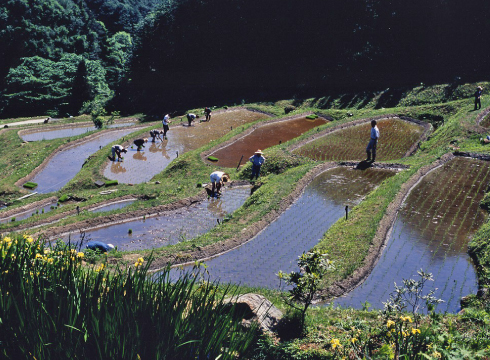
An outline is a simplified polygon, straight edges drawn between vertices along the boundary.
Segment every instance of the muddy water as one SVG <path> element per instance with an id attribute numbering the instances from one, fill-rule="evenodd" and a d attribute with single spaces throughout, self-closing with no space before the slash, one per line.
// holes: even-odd
<path id="1" fill-rule="evenodd" d="M 189 240 L 208 231 L 218 224 L 217 219 L 222 220 L 226 214 L 231 213 L 241 206 L 250 194 L 250 187 L 238 187 L 236 188 L 226 188 L 220 198 L 211 198 L 187 208 L 164 215 L 124 223 L 86 232 L 85 240 L 100 240 L 118 246 L 119 250 L 130 250 L 156 248 L 167 245 L 175 244 L 179 242 Z M 78 239 L 79 233 L 71 236 Z M 128 234 L 128 229 L 132 229 L 132 234 Z"/>
<path id="2" fill-rule="evenodd" d="M 84 125 L 86 126 L 72 127 L 61 129 L 55 129 L 42 131 L 38 131 L 31 133 L 26 134 L 21 137 L 25 141 L 31 141 L 50 140 L 65 137 L 71 137 L 83 134 L 88 132 L 98 130 L 93 126 L 88 126 Z M 114 128 L 131 126 L 135 124 L 133 121 L 129 123 L 121 123 L 113 124 L 105 126 L 105 128 Z"/>
<path id="3" fill-rule="evenodd" d="M 18 213 L 14 215 L 12 215 L 8 217 L 0 218 L 0 223 L 7 223 L 13 220 L 11 219 L 15 217 L 15 221 L 18 221 L 23 220 L 36 215 L 46 213 L 50 211 L 55 207 L 57 206 L 56 202 L 54 202 L 49 204 Z"/>
<path id="4" fill-rule="evenodd" d="M 39 184 L 35 190 L 39 193 L 46 193 L 56 191 L 60 189 L 77 174 L 80 170 L 84 162 L 89 156 L 108 144 L 132 132 L 132 128 L 128 128 L 107 133 L 100 136 L 90 141 L 60 152 L 55 155 L 43 170 L 30 180 Z"/>
<path id="5" fill-rule="evenodd" d="M 382 308 L 382 302 L 387 300 L 395 282 L 401 286 L 402 279 L 417 278 L 417 271 L 422 269 L 433 274 L 435 281 L 428 284 L 430 288 L 438 288 L 435 295 L 445 301 L 437 307 L 438 311 L 457 312 L 460 308 L 459 301 L 461 297 L 477 291 L 477 279 L 475 269 L 467 253 L 467 247 L 470 237 L 485 221 L 485 213 L 479 208 L 479 204 L 490 181 L 490 164 L 475 160 L 457 158 L 428 174 L 411 192 L 400 212 L 387 246 L 372 273 L 363 284 L 343 298 L 337 299 L 334 303 L 346 306 L 361 307 L 361 303 L 368 301 L 374 308 Z"/>
<path id="6" fill-rule="evenodd" d="M 188 151 L 197 149 L 213 140 L 219 139 L 232 129 L 247 123 L 266 118 L 265 114 L 244 110 L 236 110 L 213 115 L 211 122 L 195 122 L 195 126 L 187 127 L 187 121 L 183 122 L 183 126 L 172 127 L 167 134 L 168 140 L 161 141 L 157 139 L 155 143 L 151 143 L 151 138 L 141 151 L 136 151 L 136 147 L 129 149 L 128 153 L 124 155 L 124 162 L 112 162 L 108 164 L 104 171 L 104 176 L 110 179 L 117 180 L 122 183 L 139 183 L 147 181 L 165 169 L 171 161 L 175 159 L 177 155 Z"/>
<path id="7" fill-rule="evenodd" d="M 371 191 L 382 181 L 395 173 L 385 170 L 377 170 L 370 168 L 363 171 L 350 168 L 341 167 L 324 172 L 315 178 L 306 188 L 304 192 L 297 201 L 276 220 L 254 238 L 242 246 L 238 248 L 206 262 L 211 279 L 251 286 L 257 286 L 271 288 L 280 288 L 280 282 L 276 275 L 280 269 L 285 272 L 298 271 L 297 260 L 299 255 L 315 246 L 332 224 L 345 215 L 345 205 L 354 205 L 359 203 L 365 195 Z M 177 276 L 181 270 L 173 269 L 172 276 Z"/>
<path id="8" fill-rule="evenodd" d="M 90 211 L 96 213 L 101 212 L 105 212 L 120 209 L 124 208 L 130 205 L 136 201 L 137 200 L 130 200 L 122 201 L 104 206 L 96 208 L 96 209 Z"/>
<path id="9" fill-rule="evenodd" d="M 311 158 L 317 160 L 360 160 L 366 158 L 366 150 L 370 137 L 370 133 L 371 127 L 370 122 L 345 129 L 333 132 L 306 144 L 300 148 L 296 149 L 294 152 Z M 377 160 L 383 160 L 400 159 L 408 152 L 412 145 L 416 143 L 424 132 L 424 127 L 410 122 L 397 119 L 386 119 L 378 121 L 377 125 L 380 131 L 380 137 L 377 148 Z"/>
<path id="10" fill-rule="evenodd" d="M 237 167 L 237 166 L 243 154 L 242 164 L 246 162 L 254 153 L 257 149 L 264 149 L 290 140 L 318 126 L 325 124 L 326 120 L 319 118 L 313 120 L 307 119 L 304 117 L 295 119 L 278 122 L 258 127 L 254 131 L 233 143 L 211 154 L 213 156 L 219 159 L 217 164 L 224 167 Z"/>

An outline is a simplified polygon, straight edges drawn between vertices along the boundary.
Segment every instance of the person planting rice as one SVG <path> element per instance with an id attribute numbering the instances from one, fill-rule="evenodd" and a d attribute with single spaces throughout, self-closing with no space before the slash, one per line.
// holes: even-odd
<path id="1" fill-rule="evenodd" d="M 152 142 L 155 142 L 155 138 L 157 138 L 162 141 L 163 141 L 163 138 L 159 135 L 161 135 L 165 132 L 154 129 L 150 131 L 150 135 L 152 138 Z"/>
<path id="2" fill-rule="evenodd" d="M 211 191 L 214 195 L 215 191 L 217 195 L 221 194 L 221 188 L 224 182 L 228 182 L 230 180 L 230 176 L 227 174 L 223 172 L 219 171 L 216 171 L 210 174 L 210 180 L 212 184 L 212 189 Z"/>
<path id="3" fill-rule="evenodd" d="M 253 181 L 254 176 L 255 176 L 257 180 L 260 175 L 260 170 L 262 165 L 265 161 L 265 157 L 263 157 L 263 153 L 260 149 L 256 151 L 254 155 L 249 158 L 249 160 L 252 164 L 252 173 L 251 178 Z"/>
<path id="4" fill-rule="evenodd" d="M 116 160 L 115 156 L 117 155 L 118 159 L 120 159 L 122 160 L 121 152 L 127 153 L 127 149 L 123 148 L 125 147 L 121 145 L 115 145 L 111 147 L 112 159 L 110 160 L 114 161 Z"/>
<path id="5" fill-rule="evenodd" d="M 163 129 L 163 138 L 166 139 L 167 139 L 166 135 L 169 129 L 170 118 L 168 114 L 166 114 L 163 119 L 162 121 Z"/>
<path id="6" fill-rule="evenodd" d="M 140 151 L 143 146 L 144 148 L 144 143 L 148 142 L 148 139 L 146 138 L 141 138 L 134 140 L 133 144 L 137 146 L 137 151 Z"/>
<path id="7" fill-rule="evenodd" d="M 195 114 L 191 113 L 189 113 L 190 114 L 187 114 L 188 125 L 190 128 L 192 121 L 193 121 L 197 118 Z"/>
<path id="8" fill-rule="evenodd" d="M 212 112 L 210 108 L 208 107 L 207 106 L 204 110 L 205 116 L 205 120 L 203 121 L 210 121 L 211 119 L 211 112 Z"/>
<path id="9" fill-rule="evenodd" d="M 87 243 L 86 248 L 92 250 L 96 251 L 107 252 L 113 249 L 114 249 L 114 245 L 105 243 L 100 241 L 91 241 Z"/>
<path id="10" fill-rule="evenodd" d="M 376 120 L 372 120 L 371 123 L 372 128 L 370 134 L 370 140 L 366 149 L 367 154 L 367 158 L 366 161 L 368 161 L 375 162 L 376 154 L 377 143 L 380 135 Z M 371 151 L 372 153 L 372 160 L 371 157 Z"/>

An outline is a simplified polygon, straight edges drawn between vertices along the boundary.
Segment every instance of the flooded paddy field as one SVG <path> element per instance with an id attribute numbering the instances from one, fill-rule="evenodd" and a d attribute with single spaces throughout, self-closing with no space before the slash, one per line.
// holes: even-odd
<path id="1" fill-rule="evenodd" d="M 80 170 L 85 160 L 91 155 L 103 147 L 112 142 L 134 131 L 131 127 L 123 129 L 109 132 L 79 145 L 74 146 L 68 149 L 61 151 L 55 155 L 43 169 L 30 180 L 38 184 L 34 191 L 40 193 L 47 193 L 57 191 L 67 184 Z"/>
<path id="2" fill-rule="evenodd" d="M 334 300 L 335 304 L 360 308 L 366 300 L 375 308 L 383 308 L 382 301 L 386 301 L 394 288 L 394 282 L 401 286 L 403 279 L 418 278 L 417 271 L 421 269 L 433 274 L 435 281 L 427 283 L 430 289 L 437 288 L 435 296 L 446 301 L 437 307 L 438 311 L 458 312 L 460 308 L 460 297 L 476 292 L 478 288 L 477 277 L 474 266 L 467 252 L 467 246 L 471 236 L 482 225 L 486 218 L 485 212 L 478 206 L 490 182 L 490 163 L 464 158 L 456 158 L 426 175 L 411 192 L 402 206 L 387 245 L 373 271 L 363 284 L 344 297 Z"/>
<path id="3" fill-rule="evenodd" d="M 240 207 L 250 195 L 251 188 L 247 186 L 223 189 L 223 195 L 219 198 L 210 198 L 189 207 L 162 215 L 117 224 L 85 232 L 85 241 L 98 240 L 111 243 L 121 250 L 151 249 L 173 244 L 183 241 L 189 240 L 210 230 L 218 224 L 226 215 L 231 213 Z M 79 233 L 74 233 L 70 235 L 72 241 L 78 239 Z M 132 234 L 128 233 L 131 228 Z M 68 239 L 67 235 L 64 240 Z"/>
<path id="4" fill-rule="evenodd" d="M 392 171 L 369 168 L 363 171 L 345 167 L 340 167 L 324 172 L 319 175 L 308 185 L 303 193 L 291 207 L 286 210 L 281 216 L 251 240 L 240 247 L 205 262 L 211 279 L 221 282 L 280 289 L 280 282 L 276 275 L 280 269 L 285 272 L 298 271 L 297 260 L 298 256 L 314 247 L 333 223 L 345 215 L 345 205 L 351 207 L 357 204 L 383 180 L 396 174 Z M 172 271 L 172 276 L 177 277 L 181 271 L 187 271 L 188 267 L 181 270 L 175 267 Z"/>
<path id="5" fill-rule="evenodd" d="M 31 132 L 26 132 L 21 135 L 22 140 L 27 141 L 34 141 L 49 140 L 66 137 L 71 137 L 80 135 L 89 132 L 97 130 L 94 125 L 79 125 L 81 126 L 66 127 L 58 129 L 40 130 L 34 130 Z M 129 122 L 127 123 L 117 123 L 105 126 L 105 128 L 111 128 L 126 127 L 130 126 L 135 125 L 135 122 Z"/>
<path id="6" fill-rule="evenodd" d="M 252 156 L 257 149 L 265 149 L 293 139 L 310 130 L 318 126 L 325 124 L 326 120 L 321 118 L 313 119 L 307 119 L 305 115 L 304 117 L 275 122 L 258 127 L 248 134 L 234 142 L 210 154 L 218 159 L 217 164 L 224 167 L 237 167 L 237 166 L 243 154 L 242 164 L 247 162 L 250 156 Z"/>
<path id="7" fill-rule="evenodd" d="M 18 213 L 11 215 L 7 217 L 2 217 L 2 215 L 0 212 L 0 224 L 11 222 L 13 218 L 14 220 L 13 221 L 18 221 L 26 219 L 37 215 L 46 213 L 52 210 L 57 207 L 57 202 L 53 202 L 48 204 L 40 206 L 27 210 L 18 212 Z"/>
<path id="8" fill-rule="evenodd" d="M 333 160 L 337 161 L 352 160 L 361 160 L 366 158 L 366 148 L 370 138 L 371 123 L 366 123 L 335 131 L 312 141 L 295 150 L 293 152 L 317 160 Z M 377 121 L 377 125 L 380 131 L 380 138 L 378 142 L 376 159 L 381 161 L 386 160 L 393 160 L 403 158 L 410 148 L 419 141 L 425 130 L 423 127 L 417 124 L 399 119 L 384 119 Z"/>
<path id="9" fill-rule="evenodd" d="M 131 200 L 126 200 L 113 203 L 95 208 L 91 210 L 90 211 L 94 213 L 104 212 L 121 209 L 126 207 L 132 204 L 137 200 L 135 199 L 129 199 Z"/>
<path id="10" fill-rule="evenodd" d="M 113 180 L 117 180 L 122 183 L 141 183 L 149 180 L 154 176 L 164 170 L 179 154 L 196 149 L 207 144 L 213 140 L 219 139 L 233 129 L 241 125 L 269 117 L 262 113 L 245 110 L 236 110 L 213 114 L 211 122 L 198 123 L 188 128 L 186 120 L 183 126 L 177 126 L 171 127 L 167 134 L 168 140 L 159 141 L 158 138 L 154 144 L 148 134 L 141 137 L 148 137 L 149 141 L 141 151 L 136 151 L 136 147 L 130 148 L 124 156 L 124 162 L 110 162 L 106 167 L 103 173 L 106 177 Z"/>

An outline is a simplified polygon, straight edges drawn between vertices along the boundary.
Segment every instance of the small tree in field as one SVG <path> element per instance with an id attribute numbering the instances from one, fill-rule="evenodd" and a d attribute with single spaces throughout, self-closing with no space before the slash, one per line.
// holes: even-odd
<path id="1" fill-rule="evenodd" d="M 292 272 L 288 274 L 279 271 L 278 276 L 280 279 L 285 281 L 288 285 L 294 286 L 289 292 L 286 299 L 288 305 L 301 312 L 301 327 L 303 330 L 307 309 L 312 303 L 316 292 L 320 284 L 321 278 L 330 270 L 334 268 L 332 262 L 327 258 L 327 254 L 323 254 L 317 250 L 301 254 L 298 259 L 299 272 Z"/>

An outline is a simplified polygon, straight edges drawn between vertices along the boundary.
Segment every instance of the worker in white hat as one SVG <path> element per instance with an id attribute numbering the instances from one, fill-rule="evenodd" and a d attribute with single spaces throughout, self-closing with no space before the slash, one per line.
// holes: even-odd
<path id="1" fill-rule="evenodd" d="M 254 155 L 249 158 L 249 160 L 252 164 L 252 174 L 251 178 L 253 181 L 254 176 L 255 176 L 257 180 L 260 175 L 260 170 L 262 165 L 265 161 L 265 156 L 264 158 L 263 153 L 259 148 L 254 154 Z"/>

